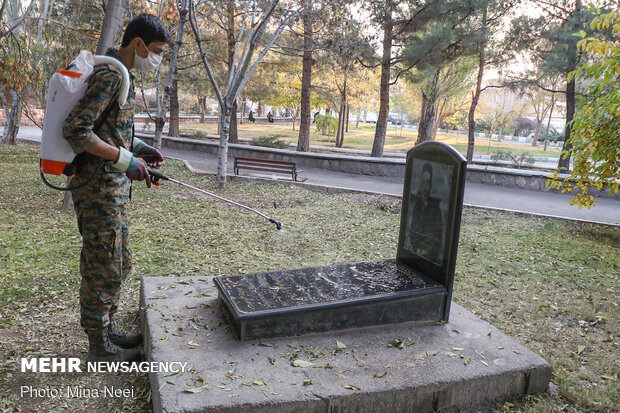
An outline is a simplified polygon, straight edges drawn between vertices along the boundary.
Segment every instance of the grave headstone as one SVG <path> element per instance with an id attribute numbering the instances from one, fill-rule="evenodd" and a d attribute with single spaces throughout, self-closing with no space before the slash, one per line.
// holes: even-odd
<path id="1" fill-rule="evenodd" d="M 444 287 L 447 295 L 442 321 L 448 320 L 457 254 L 464 190 L 466 161 L 462 155 L 449 145 L 437 142 L 429 142 L 417 146 L 409 152 L 406 169 L 397 259 L 426 275 Z"/>
<path id="2" fill-rule="evenodd" d="M 410 149 L 407 159 L 399 239 L 396 259 L 375 261 L 264 273 L 214 278 L 219 297 L 238 337 L 242 340 L 296 335 L 340 329 L 406 322 L 432 323 L 448 321 L 456 261 L 465 178 L 466 162 L 462 155 L 448 145 L 436 142 L 427 142 Z"/>

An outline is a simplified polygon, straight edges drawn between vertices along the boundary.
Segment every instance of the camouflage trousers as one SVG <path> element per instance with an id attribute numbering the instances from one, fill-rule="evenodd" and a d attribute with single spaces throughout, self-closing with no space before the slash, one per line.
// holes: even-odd
<path id="1" fill-rule="evenodd" d="M 129 242 L 128 221 L 126 210 L 129 194 L 130 180 L 123 174 L 108 171 L 99 172 L 91 183 L 80 189 L 72 192 L 79 230 L 83 240 L 80 258 L 81 285 L 79 290 L 81 315 L 80 324 L 84 329 L 97 329 L 105 327 L 109 324 L 109 317 L 117 312 L 122 284 L 131 270 L 132 262 Z"/>

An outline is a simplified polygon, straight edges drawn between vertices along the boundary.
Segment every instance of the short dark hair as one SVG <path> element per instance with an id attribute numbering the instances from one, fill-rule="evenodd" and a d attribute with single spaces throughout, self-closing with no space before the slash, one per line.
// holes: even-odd
<path id="1" fill-rule="evenodd" d="M 139 37 L 144 41 L 145 45 L 155 41 L 170 43 L 170 38 L 168 32 L 160 19 L 154 15 L 143 13 L 131 20 L 125 30 L 122 40 L 121 46 L 126 47 L 134 38 Z"/>

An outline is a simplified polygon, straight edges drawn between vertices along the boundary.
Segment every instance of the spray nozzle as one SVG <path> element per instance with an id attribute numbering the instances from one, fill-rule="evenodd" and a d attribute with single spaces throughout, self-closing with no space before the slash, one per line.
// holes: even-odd
<path id="1" fill-rule="evenodd" d="M 276 219 L 270 218 L 269 221 L 275 224 L 277 229 L 278 230 L 282 230 L 282 226 L 281 222 L 274 220 Z"/>

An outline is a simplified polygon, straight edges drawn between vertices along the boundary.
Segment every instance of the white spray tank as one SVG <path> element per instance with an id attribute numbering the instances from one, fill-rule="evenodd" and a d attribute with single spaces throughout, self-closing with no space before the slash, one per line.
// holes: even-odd
<path id="1" fill-rule="evenodd" d="M 129 74 L 126 67 L 118 60 L 112 57 L 95 55 L 88 51 L 83 50 L 75 59 L 70 70 L 58 70 L 50 79 L 46 101 L 46 108 L 41 142 L 40 161 L 40 167 L 41 173 L 57 175 L 65 174 L 70 176 L 74 173 L 68 166 L 73 161 L 75 154 L 68 143 L 63 137 L 62 130 L 62 124 L 76 104 L 84 94 L 88 84 L 88 79 L 95 65 L 102 64 L 111 64 L 120 70 L 123 78 L 120 94 L 118 99 L 120 106 L 125 105 L 130 85 Z"/>

